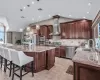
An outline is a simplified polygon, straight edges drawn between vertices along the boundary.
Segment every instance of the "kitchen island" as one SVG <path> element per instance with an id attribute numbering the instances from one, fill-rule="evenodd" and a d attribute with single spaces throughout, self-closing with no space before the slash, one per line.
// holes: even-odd
<path id="1" fill-rule="evenodd" d="M 34 62 L 33 66 L 34 68 L 34 72 L 39 72 L 46 69 L 48 70 L 52 68 L 54 66 L 55 60 L 55 47 L 43 46 L 35 46 L 31 49 L 25 48 L 21 46 L 12 46 L 8 47 L 11 48 L 21 51 L 23 51 L 26 55 L 34 58 Z M 30 66 L 30 64 L 26 65 L 29 66 Z M 26 70 L 28 70 L 27 68 Z"/>
<path id="2" fill-rule="evenodd" d="M 100 64 L 98 64 L 98 63 L 93 61 L 89 59 L 92 54 L 95 54 L 95 52 L 89 51 L 85 51 L 81 49 L 79 49 L 76 53 L 74 57 L 73 57 L 74 71 L 74 80 L 100 80 Z"/>

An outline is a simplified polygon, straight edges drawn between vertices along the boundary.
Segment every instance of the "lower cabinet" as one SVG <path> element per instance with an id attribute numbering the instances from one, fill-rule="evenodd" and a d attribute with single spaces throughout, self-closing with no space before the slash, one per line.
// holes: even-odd
<path id="1" fill-rule="evenodd" d="M 34 58 L 34 63 L 33 68 L 34 66 L 34 71 L 35 73 L 38 72 L 45 70 L 49 70 L 50 69 L 54 66 L 55 62 L 55 49 L 50 49 L 52 50 L 48 50 L 43 52 L 25 52 L 26 55 Z M 30 69 L 26 68 L 26 71 L 30 71 Z M 31 66 L 30 63 L 26 66 L 30 66 L 29 67 Z"/>
<path id="2" fill-rule="evenodd" d="M 60 57 L 61 57 L 65 58 L 66 56 L 66 51 L 64 46 L 61 46 L 60 49 Z"/>
<path id="3" fill-rule="evenodd" d="M 55 49 L 55 55 L 56 57 L 60 57 L 65 58 L 66 56 L 66 51 L 64 46 L 61 46 Z"/>
<path id="4" fill-rule="evenodd" d="M 50 49 L 52 50 L 48 50 L 46 54 L 46 69 L 48 70 L 52 68 L 54 66 L 55 62 L 55 49 Z"/>
<path id="5" fill-rule="evenodd" d="M 55 55 L 56 57 L 60 57 L 60 47 L 59 47 L 55 49 Z"/>
<path id="6" fill-rule="evenodd" d="M 73 69 L 74 73 L 73 77 L 74 79 L 72 80 L 100 80 L 100 67 L 96 67 L 94 66 L 88 65 L 81 63 L 74 62 L 74 67 L 73 65 L 74 71 Z"/>

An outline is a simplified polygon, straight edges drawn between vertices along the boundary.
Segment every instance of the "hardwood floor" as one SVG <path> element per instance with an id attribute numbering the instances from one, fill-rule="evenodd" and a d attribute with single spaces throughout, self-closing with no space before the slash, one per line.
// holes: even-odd
<path id="1" fill-rule="evenodd" d="M 25 76 L 24 76 L 22 80 L 73 80 L 73 76 L 69 74 L 66 73 L 67 70 L 70 65 L 73 65 L 72 61 L 70 60 L 65 59 L 61 58 L 57 58 L 56 56 L 55 65 L 55 66 L 48 71 L 49 70 L 45 70 L 34 74 L 34 77 L 31 76 L 31 73 L 30 73 Z M 9 79 L 9 69 L 5 74 L 4 71 L 0 69 L 0 80 L 11 80 L 11 76 Z M 15 76 L 15 80 L 19 80 L 19 78 Z"/>

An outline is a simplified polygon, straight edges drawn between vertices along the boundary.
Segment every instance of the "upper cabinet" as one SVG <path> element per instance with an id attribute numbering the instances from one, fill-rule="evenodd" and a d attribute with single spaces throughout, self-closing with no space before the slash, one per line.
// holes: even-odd
<path id="1" fill-rule="evenodd" d="M 92 38 L 92 30 L 91 25 L 92 27 L 92 21 L 90 20 L 78 20 L 76 21 L 75 21 L 63 23 L 60 24 L 61 30 L 61 38 L 63 39 L 67 39 L 65 38 L 70 39 L 88 39 Z"/>
<path id="2" fill-rule="evenodd" d="M 45 36 L 46 40 L 47 39 L 53 38 L 50 36 L 50 32 L 51 34 L 53 31 L 53 26 L 51 25 L 42 25 L 40 28 L 39 33 L 40 31 L 40 36 Z"/>
<path id="3" fill-rule="evenodd" d="M 49 34 L 53 32 L 53 26 L 51 25 L 40 25 L 40 29 L 38 29 L 37 31 L 36 26 L 31 26 L 31 28 L 35 34 L 37 34 L 39 36 L 45 36 L 46 39 L 51 39 L 53 37 Z"/>
<path id="4" fill-rule="evenodd" d="M 53 33 L 53 25 L 48 25 L 48 39 L 51 39 L 53 37 L 49 34 Z"/>
<path id="5" fill-rule="evenodd" d="M 47 26 L 43 25 L 44 26 L 40 26 L 40 31 L 39 29 L 40 33 L 40 36 L 44 36 L 47 37 Z"/>
<path id="6" fill-rule="evenodd" d="M 61 34 L 58 36 L 61 36 L 62 39 L 88 39 L 92 38 L 92 26 L 91 28 L 92 24 L 92 20 L 88 20 L 84 19 L 86 20 L 78 20 L 62 23 L 60 23 L 60 28 Z M 36 30 L 35 28 L 36 31 L 34 32 L 39 36 L 45 36 L 46 39 L 51 39 L 52 37 L 52 35 L 49 35 L 54 32 L 53 29 L 54 26 L 52 25 L 40 25 L 40 29 Z M 34 28 L 36 27 L 35 25 Z"/>

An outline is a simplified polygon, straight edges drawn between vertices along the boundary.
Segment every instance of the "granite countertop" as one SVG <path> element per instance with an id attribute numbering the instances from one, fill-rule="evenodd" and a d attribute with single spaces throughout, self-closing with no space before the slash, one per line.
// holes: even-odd
<path id="1" fill-rule="evenodd" d="M 95 54 L 95 52 L 89 51 L 85 51 L 79 50 L 81 51 L 76 51 L 76 53 L 72 60 L 74 62 L 88 65 L 96 67 L 100 67 L 100 62 L 99 64 L 96 62 L 89 59 L 90 56 L 94 54 Z"/>
<path id="2" fill-rule="evenodd" d="M 55 47 L 43 46 L 35 46 L 31 49 L 26 48 L 22 46 L 10 46 L 7 48 L 9 48 L 21 51 L 26 52 L 43 52 L 48 50 L 55 49 Z"/>

